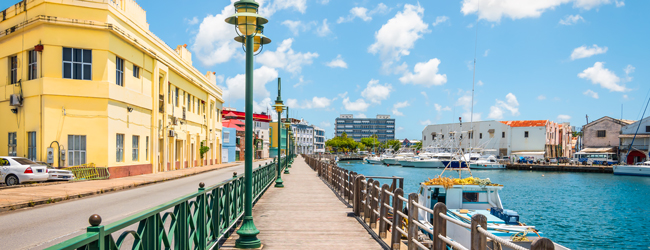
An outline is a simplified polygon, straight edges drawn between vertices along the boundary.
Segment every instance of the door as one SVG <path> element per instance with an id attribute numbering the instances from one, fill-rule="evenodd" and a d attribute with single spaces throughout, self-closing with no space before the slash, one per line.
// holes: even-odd
<path id="1" fill-rule="evenodd" d="M 228 161 L 228 148 L 223 148 L 222 151 L 222 163 L 227 163 Z"/>

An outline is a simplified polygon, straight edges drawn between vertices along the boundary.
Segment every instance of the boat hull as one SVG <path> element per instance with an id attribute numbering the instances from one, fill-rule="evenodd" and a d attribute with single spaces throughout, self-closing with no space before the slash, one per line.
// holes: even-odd
<path id="1" fill-rule="evenodd" d="M 445 167 L 449 166 L 449 168 L 468 168 L 467 162 L 455 161 L 442 161 L 443 166 Z"/>
<path id="2" fill-rule="evenodd" d="M 366 162 L 370 164 L 383 164 L 381 160 L 376 160 L 366 159 Z"/>
<path id="3" fill-rule="evenodd" d="M 506 169 L 506 165 L 504 164 L 483 164 L 473 163 L 471 164 L 470 165 L 470 169 Z"/>
<path id="4" fill-rule="evenodd" d="M 400 160 L 399 159 L 398 164 L 404 167 L 414 167 L 412 163 L 414 161 L 406 160 Z"/>
<path id="5" fill-rule="evenodd" d="M 444 168 L 444 166 L 442 163 L 442 161 L 432 161 L 423 160 L 419 161 L 412 161 L 413 167 L 420 168 Z"/>
<path id="6" fill-rule="evenodd" d="M 399 163 L 396 159 L 386 158 L 388 159 L 383 159 L 382 162 L 383 164 L 390 165 L 399 165 Z"/>
<path id="7" fill-rule="evenodd" d="M 614 175 L 622 175 L 641 176 L 650 176 L 650 167 L 646 166 L 625 165 L 621 165 L 623 166 L 615 166 L 613 167 L 613 171 Z"/>

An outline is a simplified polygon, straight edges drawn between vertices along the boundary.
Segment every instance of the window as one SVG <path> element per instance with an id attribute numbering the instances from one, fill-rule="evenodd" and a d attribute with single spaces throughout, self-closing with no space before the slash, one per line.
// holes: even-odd
<path id="1" fill-rule="evenodd" d="M 9 59 L 9 70 L 10 80 L 10 84 L 14 84 L 17 83 L 17 73 L 18 63 L 17 56 L 10 56 Z"/>
<path id="2" fill-rule="evenodd" d="M 9 133 L 8 134 L 8 156 L 17 156 L 16 150 L 17 140 L 16 135 L 18 134 L 15 132 L 11 132 Z"/>
<path id="3" fill-rule="evenodd" d="M 597 133 L 597 137 L 606 137 L 606 131 L 604 130 L 598 130 Z"/>
<path id="4" fill-rule="evenodd" d="M 146 136 L 145 141 L 145 155 L 147 162 L 149 159 L 149 136 Z"/>
<path id="5" fill-rule="evenodd" d="M 479 194 L 474 192 L 463 192 L 463 202 L 478 202 L 479 200 L 478 195 L 479 197 Z"/>
<path id="6" fill-rule="evenodd" d="M 168 83 L 168 101 L 170 105 L 172 101 L 171 89 L 171 85 L 172 84 Z"/>
<path id="7" fill-rule="evenodd" d="M 132 160 L 135 161 L 139 161 L 139 136 L 134 135 L 132 138 Z"/>
<path id="8" fill-rule="evenodd" d="M 191 98 L 189 92 L 187 95 L 187 107 L 188 111 L 192 112 L 191 111 Z"/>
<path id="9" fill-rule="evenodd" d="M 117 134 L 116 137 L 116 162 L 123 162 L 124 158 L 123 157 L 124 135 L 122 134 Z"/>
<path id="10" fill-rule="evenodd" d="M 505 132 L 502 132 L 502 138 L 505 138 Z"/>
<path id="11" fill-rule="evenodd" d="M 482 139 L 482 133 L 479 133 L 479 139 Z"/>
<path id="12" fill-rule="evenodd" d="M 37 68 L 37 55 L 38 55 L 37 51 L 33 50 L 32 50 L 28 52 L 29 59 L 28 70 L 28 80 L 38 79 Z"/>
<path id="13" fill-rule="evenodd" d="M 178 108 L 179 104 L 179 89 L 177 86 L 175 89 L 175 106 L 177 106 Z"/>
<path id="14" fill-rule="evenodd" d="M 133 65 L 133 76 L 136 78 L 140 78 L 140 67 L 139 67 L 135 65 Z"/>
<path id="15" fill-rule="evenodd" d="M 63 78 L 69 79 L 84 80 L 91 80 L 92 70 L 92 50 L 69 48 L 63 47 Z"/>
<path id="16" fill-rule="evenodd" d="M 229 143 L 230 137 L 230 132 L 223 132 L 223 143 Z"/>
<path id="17" fill-rule="evenodd" d="M 31 161 L 36 161 L 36 132 L 28 132 L 28 159 L 33 160 Z"/>
<path id="18" fill-rule="evenodd" d="M 529 136 L 529 131 L 525 131 L 524 136 L 526 138 L 530 137 Z"/>
<path id="19" fill-rule="evenodd" d="M 68 162 L 68 166 L 76 166 L 81 165 L 86 163 L 86 135 L 68 135 L 68 156 L 69 158 Z"/>
<path id="20" fill-rule="evenodd" d="M 124 60 L 118 57 L 116 57 L 116 84 L 120 86 L 124 86 Z"/>
<path id="21" fill-rule="evenodd" d="M 646 126 L 646 132 L 650 132 L 650 126 Z"/>

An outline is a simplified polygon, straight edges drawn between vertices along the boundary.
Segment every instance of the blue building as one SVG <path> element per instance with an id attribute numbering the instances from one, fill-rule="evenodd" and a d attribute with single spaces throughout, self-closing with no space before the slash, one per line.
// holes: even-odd
<path id="1" fill-rule="evenodd" d="M 237 134 L 236 136 L 237 129 L 233 128 L 223 127 L 222 130 L 222 139 L 223 137 L 222 146 L 222 163 L 235 162 L 236 160 L 237 147 L 236 144 L 237 138 L 236 140 Z"/>
<path id="2" fill-rule="evenodd" d="M 335 135 L 340 137 L 344 133 L 346 133 L 348 137 L 353 139 L 358 142 L 363 138 L 367 138 L 377 134 L 378 141 L 383 142 L 395 139 L 395 119 L 391 119 L 389 115 L 377 115 L 376 118 L 355 118 L 350 114 L 343 114 L 335 120 Z"/>

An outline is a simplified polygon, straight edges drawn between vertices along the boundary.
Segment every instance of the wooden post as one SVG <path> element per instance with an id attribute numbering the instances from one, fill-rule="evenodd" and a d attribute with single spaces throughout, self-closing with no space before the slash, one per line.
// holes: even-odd
<path id="1" fill-rule="evenodd" d="M 447 213 L 447 208 L 445 204 L 439 201 L 434 207 L 433 229 L 434 233 L 433 238 L 433 250 L 446 250 L 446 243 L 437 237 L 439 235 L 446 236 L 446 227 L 447 221 L 439 215 L 440 213 L 445 214 Z"/>
<path id="2" fill-rule="evenodd" d="M 418 218 L 418 207 L 413 204 L 418 202 L 418 197 L 416 193 L 410 193 L 408 199 L 408 233 L 408 250 L 417 250 L 418 247 L 413 240 L 417 240 L 418 232 L 418 226 L 414 223 Z"/>
<path id="3" fill-rule="evenodd" d="M 361 216 L 362 209 L 361 204 L 362 206 L 361 199 L 362 194 L 361 192 L 362 184 L 362 180 L 365 180 L 365 177 L 362 175 L 357 175 L 355 179 L 353 190 L 353 200 L 354 198 L 353 205 L 353 211 L 356 216 Z"/>
<path id="4" fill-rule="evenodd" d="M 386 238 L 387 226 L 385 219 L 388 213 L 388 208 L 384 205 L 388 205 L 389 196 L 387 192 L 389 188 L 388 184 L 384 184 L 381 189 L 380 202 L 379 209 L 380 213 L 379 218 L 379 226 L 378 230 L 379 232 L 379 236 L 382 238 Z"/>
<path id="5" fill-rule="evenodd" d="M 402 235 L 396 228 L 401 228 L 402 220 L 401 216 L 396 212 L 402 210 L 402 206 L 403 202 L 397 197 L 402 196 L 404 193 L 402 189 L 398 188 L 394 191 L 393 204 L 393 218 L 391 231 L 392 235 L 391 240 L 391 249 L 395 250 L 399 250 L 401 246 L 400 242 Z"/>
<path id="6" fill-rule="evenodd" d="M 371 178 L 367 180 L 367 181 L 365 189 L 366 190 L 365 197 L 364 216 L 364 221 L 368 224 L 370 224 L 371 216 L 371 210 L 370 212 L 371 207 L 372 191 L 372 187 L 374 184 L 374 180 Z"/>
<path id="7" fill-rule="evenodd" d="M 378 217 L 375 211 L 379 212 L 378 206 L 380 197 L 379 193 L 380 189 L 379 191 L 380 184 L 378 180 L 375 180 L 373 184 L 374 184 L 372 188 L 373 192 L 372 191 L 371 206 L 372 204 L 371 211 L 371 221 L 370 226 L 371 228 L 375 228 L 377 224 L 377 219 Z M 374 199 L 376 198 L 377 200 Z"/>
<path id="8" fill-rule="evenodd" d="M 487 218 L 481 214 L 477 214 L 471 217 L 471 250 L 486 250 L 487 240 L 486 236 L 480 233 L 477 228 L 479 226 L 487 231 Z"/>
<path id="9" fill-rule="evenodd" d="M 531 245 L 531 246 L 530 250 L 555 250 L 554 245 L 552 241 L 550 239 L 541 237 L 535 240 Z"/>
<path id="10" fill-rule="evenodd" d="M 357 173 L 355 172 L 350 172 L 350 176 L 348 185 L 349 191 L 348 201 L 351 202 L 353 202 L 354 196 L 354 180 L 356 179 Z"/>

